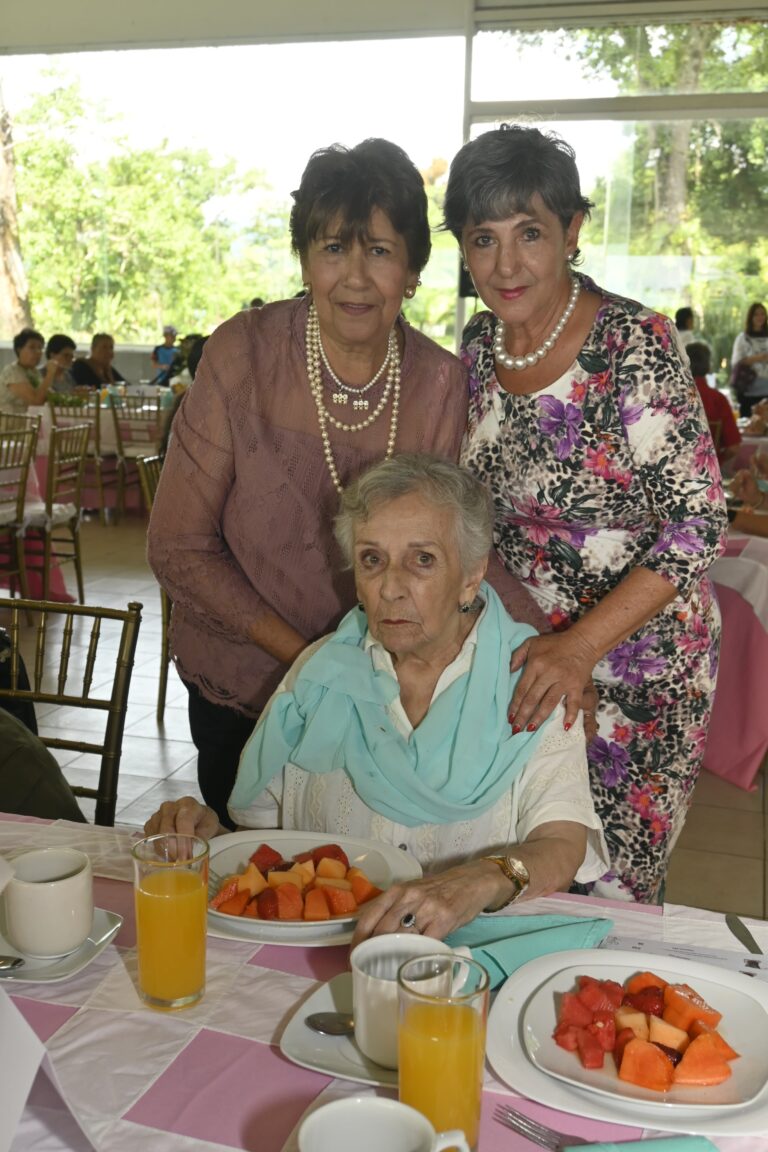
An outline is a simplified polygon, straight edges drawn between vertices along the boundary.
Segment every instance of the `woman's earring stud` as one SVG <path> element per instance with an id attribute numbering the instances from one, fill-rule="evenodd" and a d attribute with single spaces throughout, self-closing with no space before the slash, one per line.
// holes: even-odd
<path id="1" fill-rule="evenodd" d="M 471 604 L 467 603 L 459 604 L 459 612 L 463 614 L 468 614 L 471 610 Z"/>

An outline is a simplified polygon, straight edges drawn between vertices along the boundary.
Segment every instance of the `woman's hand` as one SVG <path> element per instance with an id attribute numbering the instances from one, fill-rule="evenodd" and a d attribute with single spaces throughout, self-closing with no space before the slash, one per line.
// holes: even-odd
<path id="1" fill-rule="evenodd" d="M 184 835 L 193 835 L 208 840 L 227 831 L 220 823 L 217 814 L 210 808 L 202 804 L 192 796 L 186 796 L 178 800 L 164 802 L 158 811 L 151 816 L 144 826 L 145 835 L 178 833 Z"/>
<path id="2" fill-rule="evenodd" d="M 358 919 L 351 947 L 372 935 L 405 931 L 400 920 L 410 913 L 415 916 L 415 924 L 411 931 L 417 930 L 420 934 L 442 940 L 453 931 L 472 920 L 497 898 L 501 873 L 496 865 L 481 859 L 458 866 L 420 880 L 393 885 L 384 893 L 364 905 Z"/>
<path id="3" fill-rule="evenodd" d="M 565 698 L 565 727 L 571 727 L 583 705 L 584 693 L 591 681 L 591 675 L 598 658 L 597 654 L 585 639 L 573 631 L 563 633 L 532 637 L 513 652 L 510 668 L 513 672 L 524 668 L 511 701 L 509 717 L 514 731 L 538 728 L 551 714 L 561 699 Z"/>

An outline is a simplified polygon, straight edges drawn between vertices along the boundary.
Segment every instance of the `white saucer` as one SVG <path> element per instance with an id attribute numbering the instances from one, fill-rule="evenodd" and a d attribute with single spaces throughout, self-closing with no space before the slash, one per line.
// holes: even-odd
<path id="1" fill-rule="evenodd" d="M 323 985 L 307 1000 L 303 1002 L 288 1024 L 281 1039 L 280 1050 L 285 1057 L 297 1065 L 342 1079 L 346 1079 L 374 1086 L 398 1087 L 398 1071 L 386 1069 L 365 1057 L 356 1044 L 353 1037 L 333 1037 L 321 1035 L 311 1030 L 304 1022 L 304 1018 L 311 1013 L 326 1011 L 352 1012 L 352 974 L 346 971 Z"/>
<path id="2" fill-rule="evenodd" d="M 115 913 L 94 907 L 92 930 L 88 938 L 80 948 L 66 956 L 53 959 L 45 959 L 26 957 L 24 965 L 18 969 L 0 972 L 0 981 L 17 983 L 48 982 L 62 981 L 76 974 L 88 965 L 111 941 L 117 933 L 124 919 Z M 0 953 L 5 955 L 24 956 L 1 935 L 0 936 Z"/>

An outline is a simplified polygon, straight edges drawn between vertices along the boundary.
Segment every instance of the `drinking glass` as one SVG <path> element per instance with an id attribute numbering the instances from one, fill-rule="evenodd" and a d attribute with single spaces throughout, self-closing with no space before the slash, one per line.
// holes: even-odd
<path id="1" fill-rule="evenodd" d="M 155 1008 L 172 1009 L 189 1006 L 201 998 L 205 986 L 205 958 L 209 847 L 206 841 L 198 837 L 175 834 L 160 834 L 143 839 L 133 846 L 139 993 L 146 1003 Z"/>
<path id="2" fill-rule="evenodd" d="M 462 1130 L 471 1149 L 477 1149 L 489 992 L 488 972 L 474 960 L 451 954 L 435 954 L 407 960 L 398 971 L 399 1028 L 399 1100 L 423 1114 L 438 1132 L 453 1129 Z"/>

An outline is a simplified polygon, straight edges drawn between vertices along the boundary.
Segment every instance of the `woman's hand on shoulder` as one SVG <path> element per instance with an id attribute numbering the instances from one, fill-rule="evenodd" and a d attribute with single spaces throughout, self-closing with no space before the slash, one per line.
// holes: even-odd
<path id="1" fill-rule="evenodd" d="M 591 682 L 591 675 L 597 660 L 597 654 L 583 637 L 573 631 L 528 638 L 513 654 L 510 667 L 513 672 L 523 668 L 510 704 L 509 718 L 514 730 L 538 728 L 547 720 L 561 699 L 565 698 L 565 726 L 570 727 L 575 721 L 584 701 L 584 694 Z"/>
<path id="2" fill-rule="evenodd" d="M 474 919 L 488 905 L 497 897 L 498 869 L 484 860 L 475 860 L 415 881 L 393 885 L 386 891 L 363 906 L 358 919 L 351 947 L 372 935 L 407 931 L 401 920 L 412 914 L 416 921 L 410 929 L 426 936 L 442 940 L 453 931 Z"/>
<path id="3" fill-rule="evenodd" d="M 166 801 L 147 821 L 144 826 L 145 835 L 178 833 L 184 835 L 194 835 L 208 840 L 227 831 L 220 824 L 218 816 L 214 810 L 202 804 L 191 795 L 174 801 Z"/>

